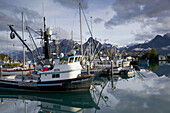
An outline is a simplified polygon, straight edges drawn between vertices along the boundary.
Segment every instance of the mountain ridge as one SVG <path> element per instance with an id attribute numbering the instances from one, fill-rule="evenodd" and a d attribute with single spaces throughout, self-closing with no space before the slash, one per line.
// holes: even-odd
<path id="1" fill-rule="evenodd" d="M 127 51 L 127 52 L 131 52 L 134 51 L 135 48 L 139 48 L 140 47 L 146 49 L 151 48 L 155 48 L 158 54 L 166 54 L 170 53 L 170 48 L 169 50 L 170 46 L 170 33 L 166 33 L 166 34 L 162 36 L 160 35 L 156 35 L 155 38 L 154 38 L 150 41 L 146 43 L 140 44 L 135 45 L 128 48 Z"/>

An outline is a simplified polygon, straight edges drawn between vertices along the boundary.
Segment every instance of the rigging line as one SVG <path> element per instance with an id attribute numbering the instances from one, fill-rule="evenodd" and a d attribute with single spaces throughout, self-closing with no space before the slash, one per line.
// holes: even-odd
<path id="1" fill-rule="evenodd" d="M 38 54 L 34 46 L 34 44 L 29 45 L 32 46 L 29 48 L 32 48 L 33 52 L 33 54 L 34 52 L 37 58 L 37 54 Z M 29 41 L 33 43 L 31 39 L 31 36 L 29 34 Z"/>
<path id="2" fill-rule="evenodd" d="M 40 57 L 40 53 L 36 44 L 29 30 L 27 26 L 26 27 L 26 28 L 30 36 L 30 38 L 31 38 L 33 43 L 36 48 L 38 54 Z"/>
<path id="3" fill-rule="evenodd" d="M 97 56 L 101 50 L 102 49 L 104 48 L 104 44 L 102 44 L 102 45 L 95 55 L 94 56 L 93 60 L 90 62 L 94 61 L 94 60 Z"/>
<path id="4" fill-rule="evenodd" d="M 89 25 L 86 17 L 83 9 L 81 5 L 80 3 L 80 6 L 83 13 L 87 26 L 90 33 L 91 37 L 93 37 L 92 33 L 90 29 L 90 26 Z"/>
<path id="5" fill-rule="evenodd" d="M 38 56 L 39 54 L 39 52 L 37 48 L 37 45 L 36 45 L 34 40 L 27 26 L 28 26 L 28 25 L 25 15 L 24 16 L 24 17 L 26 25 L 26 29 L 28 32 L 30 36 L 30 38 L 32 41 L 34 45 L 37 50 L 37 51 L 34 52 L 38 52 Z M 33 45 L 32 48 L 34 49 Z M 37 33 L 36 31 L 35 33 Z M 30 27 L 30 29 L 31 29 L 31 28 Z"/>
<path id="6" fill-rule="evenodd" d="M 94 55 L 92 60 L 93 62 L 95 54 L 97 54 L 97 51 L 96 53 L 98 46 L 101 44 L 98 42 L 96 47 L 94 51 Z"/>
<path id="7" fill-rule="evenodd" d="M 33 56 L 34 57 L 33 53 L 32 52 L 25 42 L 23 41 L 19 35 L 15 30 L 15 28 L 14 30 L 12 26 L 14 25 L 8 25 L 12 33 L 13 31 L 15 34 L 15 36 L 16 34 L 19 39 L 25 46 L 30 52 Z"/>
<path id="8" fill-rule="evenodd" d="M 33 44 L 30 44 L 30 48 L 32 48 L 33 52 L 36 53 L 35 48 Z M 31 36 L 29 34 L 29 42 L 33 43 L 31 39 Z"/>
<path id="9" fill-rule="evenodd" d="M 24 15 L 24 19 L 26 24 L 26 28 L 28 26 L 29 29 L 30 29 L 37 34 L 41 36 L 41 34 L 39 33 L 39 31 L 36 31 L 30 28 L 28 25 L 25 15 Z M 27 28 L 26 29 L 27 29 Z"/>
<path id="10" fill-rule="evenodd" d="M 40 37 L 41 35 L 42 34 L 38 32 L 40 31 L 36 31 L 31 28 L 27 25 L 26 27 L 31 30 L 35 33 L 39 35 Z"/>
<path id="11" fill-rule="evenodd" d="M 24 16 L 24 20 L 26 21 L 24 21 L 27 27 L 28 24 L 25 16 L 24 14 Z"/>
<path id="12" fill-rule="evenodd" d="M 24 20 L 25 23 L 27 27 L 28 25 L 27 20 L 25 16 L 26 15 L 23 15 L 24 17 L 25 22 Z M 33 51 L 34 49 L 34 47 L 32 46 Z M 26 29 L 27 31 L 27 28 Z M 31 40 L 31 39 L 30 38 L 30 40 Z"/>

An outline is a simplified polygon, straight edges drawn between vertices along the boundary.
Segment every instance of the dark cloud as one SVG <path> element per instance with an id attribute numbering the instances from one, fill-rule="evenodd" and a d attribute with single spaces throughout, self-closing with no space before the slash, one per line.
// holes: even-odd
<path id="1" fill-rule="evenodd" d="M 21 12 L 24 12 L 25 15 L 28 19 L 39 18 L 37 19 L 41 18 L 40 14 L 39 13 L 32 10 L 26 8 L 20 7 L 10 4 L 6 2 L 0 1 L 0 10 L 6 12 L 6 11 L 9 12 L 9 13 L 14 15 L 21 14 Z"/>
<path id="2" fill-rule="evenodd" d="M 22 25 L 20 24 L 22 23 L 21 20 L 21 12 L 24 12 L 25 22 L 26 24 L 27 22 L 28 26 L 39 28 L 41 25 L 40 21 L 38 21 L 42 18 L 41 17 L 39 13 L 29 9 L 25 8 L 12 5 L 6 2 L 0 1 L 0 31 L 9 30 L 8 26 L 6 25 L 8 24 L 12 24 L 20 28 L 17 30 L 22 30 L 20 29 Z"/>
<path id="3" fill-rule="evenodd" d="M 17 18 L 14 18 L 5 14 L 2 12 L 0 12 L 0 31 L 10 30 L 9 29 L 7 25 L 8 24 L 14 24 L 14 22 L 17 26 L 19 21 Z"/>
<path id="4" fill-rule="evenodd" d="M 22 46 L 21 41 L 20 43 L 19 39 L 16 38 L 12 40 L 12 39 L 9 38 L 9 32 L 1 32 L 0 35 L 0 44 L 1 52 L 8 53 L 10 51 L 17 50 L 21 50 Z"/>
<path id="5" fill-rule="evenodd" d="M 127 24 L 131 23 L 138 22 L 142 24 L 142 29 L 144 29 L 146 27 L 150 27 L 152 31 L 153 34 L 152 35 L 157 33 L 164 33 L 169 31 L 170 27 L 169 17 L 170 15 L 170 10 L 169 3 L 170 5 L 170 0 L 148 0 L 117 0 L 113 3 L 112 8 L 116 13 L 111 19 L 106 22 L 105 23 L 105 27 L 108 29 L 113 28 L 114 26 Z M 144 33 L 136 34 L 136 40 L 142 39 L 144 36 L 145 35 L 152 36 L 150 35 L 152 34 L 145 34 L 145 31 Z M 148 36 L 145 36 L 146 37 Z"/>
<path id="6" fill-rule="evenodd" d="M 137 41 L 142 41 L 154 38 L 154 35 L 149 33 L 141 33 L 143 34 L 138 33 L 133 35 L 135 36 L 135 39 Z"/>
<path id="7" fill-rule="evenodd" d="M 62 5 L 68 8 L 78 8 L 79 3 L 81 3 L 82 7 L 85 9 L 89 8 L 88 7 L 88 0 L 53 0 L 54 2 L 58 2 Z"/>
<path id="8" fill-rule="evenodd" d="M 170 17 L 165 17 L 167 18 L 161 17 L 163 18 L 158 18 L 154 21 L 149 23 L 150 22 L 145 23 L 146 27 L 148 25 L 146 24 L 151 25 L 153 32 L 157 33 L 158 32 L 164 34 L 165 33 L 169 33 L 170 31 Z"/>
<path id="9" fill-rule="evenodd" d="M 97 24 L 99 24 L 104 21 L 104 20 L 100 18 L 96 18 L 95 20 L 94 18 L 94 23 Z"/>
<path id="10" fill-rule="evenodd" d="M 152 0 L 121 0 L 117 0 L 113 3 L 112 8 L 115 12 L 116 10 L 117 15 L 112 17 L 107 23 L 106 21 L 106 25 L 111 25 L 111 26 L 124 24 L 124 23 L 140 21 L 144 21 L 145 18 L 152 18 L 156 17 L 158 18 L 164 16 L 162 17 L 166 17 L 170 15 L 170 11 L 169 13 L 170 7 L 169 8 L 170 1 L 168 0 L 163 0 L 165 1 L 159 0 L 154 1 Z"/>
<path id="11" fill-rule="evenodd" d="M 22 23 L 21 12 L 24 12 L 24 16 L 25 26 L 27 25 L 33 28 L 37 29 L 41 28 L 42 24 L 40 21 L 41 17 L 40 14 L 32 10 L 25 8 L 13 5 L 10 3 L 4 1 L 0 1 L 0 46 L 2 51 L 7 52 L 15 50 L 20 50 L 22 48 L 22 44 L 21 43 L 17 37 L 13 40 L 12 41 L 9 37 L 9 34 L 10 32 L 7 33 L 6 31 L 10 31 L 8 24 L 10 24 L 14 25 L 13 27 L 21 37 Z M 28 35 L 24 37 L 27 38 Z"/>

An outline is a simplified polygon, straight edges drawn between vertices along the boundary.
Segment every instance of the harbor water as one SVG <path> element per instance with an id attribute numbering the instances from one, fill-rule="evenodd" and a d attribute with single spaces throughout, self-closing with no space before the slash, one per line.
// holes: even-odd
<path id="1" fill-rule="evenodd" d="M 126 79 L 122 79 L 116 75 L 112 77 L 110 76 L 103 76 L 95 77 L 91 88 L 89 92 L 77 92 L 45 93 L 35 93 L 31 92 L 27 93 L 21 92 L 7 92 L 0 89 L 0 113 L 169 113 L 170 111 L 170 65 L 166 64 L 162 64 L 158 65 L 152 65 L 149 67 L 142 67 L 138 73 L 136 71 L 135 76 Z"/>

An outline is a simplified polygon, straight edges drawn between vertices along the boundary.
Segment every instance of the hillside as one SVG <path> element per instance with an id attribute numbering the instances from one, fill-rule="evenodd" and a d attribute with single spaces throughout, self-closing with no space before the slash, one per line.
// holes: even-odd
<path id="1" fill-rule="evenodd" d="M 158 35 L 153 39 L 147 43 L 141 44 L 136 45 L 132 46 L 127 49 L 127 52 L 134 51 L 135 48 L 139 48 L 140 46 L 141 45 L 141 48 L 147 49 L 150 48 L 155 48 L 158 54 L 166 54 L 170 53 L 170 33 L 165 34 L 164 36 Z"/>
<path id="2" fill-rule="evenodd" d="M 126 51 L 127 52 L 134 52 L 135 47 L 136 48 L 139 48 L 141 45 L 141 48 L 147 49 L 150 48 L 155 48 L 158 54 L 166 54 L 170 53 L 170 33 L 165 34 L 164 36 L 158 35 L 150 41 L 147 43 L 134 45 L 127 48 Z M 60 52 L 65 53 L 66 53 L 71 50 L 71 49 L 73 46 L 75 42 L 76 41 L 71 40 L 64 39 L 60 40 L 59 41 L 59 48 Z M 102 46 L 101 42 L 100 42 L 96 40 L 91 37 L 86 41 L 88 42 L 85 42 L 83 47 L 85 52 L 85 50 L 89 45 L 90 42 L 93 46 L 93 52 L 95 48 L 96 50 L 97 44 L 98 46 L 98 47 L 96 51 L 98 51 Z M 11 58 L 12 56 L 15 60 L 16 57 L 21 60 L 22 59 L 22 55 L 19 55 L 23 53 L 20 51 L 16 52 L 15 50 L 14 52 L 13 50 Z M 105 43 L 103 47 L 105 47 L 100 51 L 107 52 L 107 50 L 111 51 L 111 47 L 112 45 L 108 43 L 108 44 Z M 51 51 L 55 52 L 55 47 L 53 43 L 50 43 Z M 79 48 L 79 51 L 77 51 L 77 54 L 80 54 L 80 45 L 78 45 L 77 48 Z M 42 53 L 43 49 L 41 46 L 40 48 L 38 48 L 41 53 Z M 28 58 L 31 58 L 31 56 L 29 52 L 27 54 Z M 124 49 L 126 48 L 120 48 L 120 51 Z"/>

